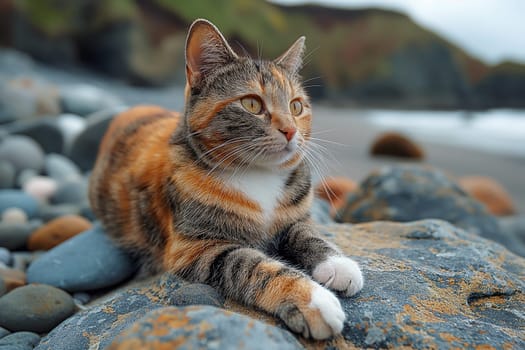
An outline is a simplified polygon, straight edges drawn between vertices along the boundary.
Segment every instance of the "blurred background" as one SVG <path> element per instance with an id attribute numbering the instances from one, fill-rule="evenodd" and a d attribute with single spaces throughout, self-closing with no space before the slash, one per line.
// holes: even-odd
<path id="1" fill-rule="evenodd" d="M 119 102 L 125 105 L 144 103 L 157 104 L 176 110 L 183 110 L 184 42 L 189 24 L 196 18 L 207 18 L 216 24 L 229 40 L 235 50 L 270 59 L 280 55 L 299 35 L 307 36 L 307 52 L 302 73 L 309 93 L 314 101 L 315 135 L 320 151 L 320 176 L 343 176 L 359 182 L 372 170 L 384 164 L 421 162 L 435 166 L 458 178 L 472 175 L 489 177 L 511 193 L 514 211 L 525 212 L 525 48 L 523 44 L 525 4 L 522 0 L 383 0 L 275 1 L 249 0 L 0 0 L 0 127 L 10 125 L 18 120 L 73 111 L 83 114 L 71 106 L 64 96 L 78 91 L 81 102 L 98 100 L 99 104 Z M 383 148 L 376 142 L 387 142 Z"/>

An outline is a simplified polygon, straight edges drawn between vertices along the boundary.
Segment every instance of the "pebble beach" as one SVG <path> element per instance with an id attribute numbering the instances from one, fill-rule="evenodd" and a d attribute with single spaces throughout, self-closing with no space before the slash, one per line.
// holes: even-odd
<path id="1" fill-rule="evenodd" d="M 140 103 L 182 110 L 182 88 L 147 90 L 134 88 L 82 71 L 70 73 L 37 64 L 21 53 L 0 51 L 0 349 L 70 349 L 161 349 L 165 346 L 194 348 L 210 346 L 221 349 L 310 349 L 417 346 L 475 348 L 481 346 L 524 348 L 525 276 L 525 209 L 525 159 L 429 142 L 415 134 L 409 135 L 425 150 L 424 162 L 369 156 L 370 143 L 385 130 L 366 121 L 359 110 L 338 109 L 322 105 L 315 105 L 314 137 L 323 148 L 319 150 L 319 172 L 314 175 L 317 182 L 324 176 L 342 176 L 359 183 L 357 190 L 349 195 L 334 218 L 328 203 L 316 198 L 311 216 L 325 235 L 361 264 L 368 284 L 356 297 L 340 299 L 347 317 L 342 336 L 323 342 L 314 342 L 295 336 L 272 317 L 228 301 L 210 286 L 190 283 L 168 273 L 145 277 L 136 261 L 110 241 L 91 211 L 87 197 L 88 180 L 101 137 L 114 116 L 128 106 Z M 461 176 L 481 175 L 496 179 L 512 196 L 516 214 L 505 217 L 495 216 L 457 184 Z"/>

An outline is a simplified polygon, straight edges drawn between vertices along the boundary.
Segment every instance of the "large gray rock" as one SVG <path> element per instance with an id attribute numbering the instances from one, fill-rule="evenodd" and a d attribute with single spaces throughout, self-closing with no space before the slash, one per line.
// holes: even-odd
<path id="1" fill-rule="evenodd" d="M 342 335 L 324 342 L 314 342 L 301 339 L 301 343 L 309 349 L 380 348 L 400 348 L 407 345 L 416 348 L 502 348 L 502 344 L 515 349 L 525 348 L 525 260 L 511 253 L 502 246 L 439 220 L 426 220 L 412 223 L 377 222 L 364 224 L 319 226 L 346 254 L 359 261 L 365 276 L 365 286 L 359 294 L 353 297 L 340 299 L 347 318 Z M 165 274 L 158 284 L 116 292 L 110 299 L 99 303 L 65 321 L 44 338 L 37 349 L 42 350 L 88 349 L 96 345 L 104 349 L 124 330 L 152 310 L 182 302 L 187 299 L 174 300 L 172 296 L 185 293 L 176 293 L 186 283 Z M 269 316 L 228 301 L 230 310 L 275 324 Z M 128 333 L 121 336 L 119 341 L 145 335 L 139 332 L 134 335 Z M 247 337 L 246 347 L 259 345 Z M 142 323 L 136 323 L 137 331 L 146 331 Z M 214 340 L 225 343 L 218 333 Z M 203 325 L 187 322 L 197 329 Z"/>
<path id="2" fill-rule="evenodd" d="M 181 339 L 184 340 L 183 347 L 190 349 L 209 348 L 211 343 L 215 349 L 247 349 L 256 350 L 279 349 L 285 350 L 304 349 L 299 342 L 287 331 L 230 311 L 209 306 L 190 306 L 182 308 L 168 307 L 151 311 L 114 340 L 108 350 L 151 349 L 158 349 L 158 343 L 175 349 L 181 345 Z"/>
<path id="3" fill-rule="evenodd" d="M 430 167 L 410 166 L 393 166 L 384 168 L 371 174 L 360 186 L 358 190 L 349 195 L 345 204 L 337 214 L 335 221 L 357 223 L 378 220 L 385 220 L 403 222 L 432 218 L 443 219 L 463 228 L 468 231 L 503 244 L 510 250 L 525 257 L 525 245 L 521 244 L 513 235 L 503 233 L 497 219 L 486 211 L 483 205 L 463 191 L 454 181 L 441 171 Z"/>
<path id="4" fill-rule="evenodd" d="M 60 289 L 45 285 L 27 285 L 15 289 L 0 298 L 0 326 L 13 331 L 28 331 L 40 333 L 48 332 L 65 319 L 70 316 L 75 312 L 75 306 L 72 297 L 68 294 Z"/>
<path id="5" fill-rule="evenodd" d="M 39 283 L 48 284 L 72 292 L 94 290 L 115 285 L 130 277 L 136 271 L 136 266 L 131 258 L 113 244 L 103 230 L 99 224 L 90 229 L 68 240 L 45 253 L 32 263 L 27 271 L 27 283 Z"/>

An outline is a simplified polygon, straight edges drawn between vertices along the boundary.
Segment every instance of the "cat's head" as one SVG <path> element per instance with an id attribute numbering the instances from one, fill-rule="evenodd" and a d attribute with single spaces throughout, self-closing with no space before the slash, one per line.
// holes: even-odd
<path id="1" fill-rule="evenodd" d="M 185 94 L 186 100 L 185 117 L 191 143 L 201 160 L 214 167 L 221 168 L 245 167 L 293 168 L 301 161 L 306 143 L 311 132 L 311 109 L 309 100 L 301 85 L 298 72 L 301 67 L 304 48 L 304 37 L 299 38 L 288 50 L 275 60 L 269 61 L 238 55 L 233 51 L 218 29 L 211 23 L 205 20 L 197 20 L 191 25 L 186 42 L 186 71 L 187 81 Z"/>

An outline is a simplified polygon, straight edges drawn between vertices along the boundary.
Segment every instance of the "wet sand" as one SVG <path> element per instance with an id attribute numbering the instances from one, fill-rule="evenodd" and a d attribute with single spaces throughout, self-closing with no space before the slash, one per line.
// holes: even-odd
<path id="1" fill-rule="evenodd" d="M 372 124 L 363 117 L 362 112 L 345 109 L 339 109 L 321 106 L 314 106 L 313 136 L 327 141 L 314 141 L 324 146 L 333 157 L 323 156 L 323 161 L 326 165 L 324 173 L 330 175 L 345 176 L 359 182 L 365 178 L 370 172 L 383 166 L 401 163 L 394 158 L 373 158 L 368 155 L 370 146 L 376 136 L 387 130 Z M 424 163 L 434 166 L 445 171 L 453 176 L 478 175 L 490 176 L 497 180 L 508 190 L 512 197 L 519 213 L 525 214 L 525 158 L 507 156 L 453 146 L 438 144 L 426 141 L 416 135 L 409 135 L 424 149 L 426 156 Z M 402 163 L 411 163 L 404 161 Z"/>

